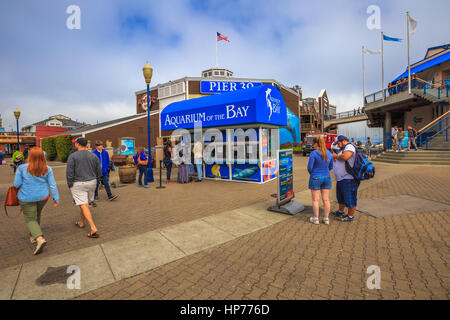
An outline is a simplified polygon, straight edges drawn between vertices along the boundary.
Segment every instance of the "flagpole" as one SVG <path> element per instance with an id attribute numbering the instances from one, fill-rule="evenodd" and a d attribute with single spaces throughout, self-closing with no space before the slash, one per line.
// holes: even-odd
<path id="1" fill-rule="evenodd" d="M 218 45 L 217 36 L 216 37 L 216 68 L 218 68 Z M 217 35 L 217 33 L 215 34 Z"/>
<path id="2" fill-rule="evenodd" d="M 364 51 L 364 46 L 362 46 L 362 61 L 363 77 L 363 107 L 365 107 L 365 68 Z"/>
<path id="3" fill-rule="evenodd" d="M 385 97 L 384 82 L 384 52 L 383 37 L 383 33 L 381 30 L 381 46 L 382 64 L 382 89 L 383 101 L 385 101 Z"/>
<path id="4" fill-rule="evenodd" d="M 409 11 L 406 12 L 407 18 L 407 43 L 408 61 L 408 93 L 411 94 L 411 78 L 410 59 L 410 41 L 409 22 Z"/>

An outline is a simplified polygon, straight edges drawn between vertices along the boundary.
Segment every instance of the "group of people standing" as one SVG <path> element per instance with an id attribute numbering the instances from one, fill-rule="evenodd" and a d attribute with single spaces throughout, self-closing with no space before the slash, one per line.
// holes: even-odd
<path id="1" fill-rule="evenodd" d="M 355 161 L 356 149 L 346 136 L 339 135 L 335 143 L 335 148 L 332 153 L 327 149 L 323 136 L 315 137 L 313 141 L 313 145 L 315 149 L 310 155 L 307 168 L 310 174 L 309 187 L 311 191 L 313 207 L 313 217 L 310 218 L 310 222 L 314 224 L 319 224 L 319 208 L 320 196 L 322 196 L 324 214 L 322 222 L 327 225 L 329 224 L 330 204 L 330 191 L 332 187 L 332 181 L 330 171 L 333 170 L 336 182 L 336 193 L 339 209 L 332 214 L 343 222 L 350 222 L 354 220 L 354 215 L 356 211 L 357 201 L 357 194 L 360 182 L 347 172 L 345 164 L 348 160 L 349 165 L 353 167 Z M 343 211 L 347 208 L 347 214 Z"/>
<path id="2" fill-rule="evenodd" d="M 84 138 L 77 138 L 74 143 L 75 148 L 69 156 L 66 169 L 66 180 L 74 202 L 80 209 L 80 219 L 74 224 L 80 228 L 85 228 L 86 223 L 90 226 L 90 232 L 86 235 L 91 238 L 99 238 L 99 231 L 94 221 L 90 208 L 98 197 L 99 184 L 103 182 L 109 201 L 115 200 L 118 196 L 111 193 L 108 180 L 110 164 L 109 155 L 103 148 L 103 144 L 100 140 L 96 142 L 96 148 L 95 152 L 90 152 L 87 147 L 88 141 Z M 27 163 L 18 166 L 13 185 L 18 189 L 18 198 L 30 235 L 30 242 L 37 245 L 33 254 L 40 254 L 47 243 L 44 237 L 41 227 L 41 212 L 52 195 L 53 199 L 53 206 L 57 207 L 61 201 L 52 168 L 47 165 L 46 157 L 42 149 L 38 147 L 32 147 L 29 152 Z"/>
<path id="3" fill-rule="evenodd" d="M 189 181 L 189 175 L 193 174 L 194 168 L 197 173 L 197 178 L 196 182 L 201 182 L 203 174 L 203 144 L 199 141 L 194 142 L 193 146 L 193 150 L 191 159 L 191 163 L 185 163 L 181 160 L 183 157 L 181 153 L 179 159 L 173 159 L 173 149 L 172 145 L 169 140 L 164 146 L 164 158 L 163 162 L 166 169 L 166 174 L 167 184 L 171 183 L 171 173 L 174 162 L 178 165 L 178 182 L 185 183 Z M 193 161 L 194 165 L 191 165 Z"/>
<path id="4" fill-rule="evenodd" d="M 416 139 L 418 135 L 418 133 L 412 126 L 408 126 L 406 132 L 403 129 L 402 127 L 394 126 L 393 130 L 392 131 L 393 144 L 395 152 L 404 151 L 403 146 L 403 142 L 406 136 L 407 131 L 408 136 L 407 149 L 407 151 L 410 151 L 411 146 L 414 146 L 415 151 L 419 150 L 416 143 Z"/>

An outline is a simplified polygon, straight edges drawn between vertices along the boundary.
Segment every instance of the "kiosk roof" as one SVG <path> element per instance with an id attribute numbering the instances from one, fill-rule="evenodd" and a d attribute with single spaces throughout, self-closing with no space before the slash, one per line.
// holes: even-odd
<path id="1" fill-rule="evenodd" d="M 201 122 L 202 127 L 214 127 L 233 126 L 241 124 L 267 124 L 281 126 L 287 126 L 287 112 L 284 100 L 278 89 L 271 85 L 264 85 L 246 89 L 239 90 L 228 93 L 217 94 L 209 96 L 176 102 L 168 105 L 161 113 L 161 130 L 172 130 L 180 128 L 189 129 L 194 128 L 195 123 Z"/>

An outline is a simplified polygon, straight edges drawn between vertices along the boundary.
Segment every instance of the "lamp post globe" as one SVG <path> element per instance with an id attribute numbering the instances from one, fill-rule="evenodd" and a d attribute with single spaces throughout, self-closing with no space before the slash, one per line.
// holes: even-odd
<path id="1" fill-rule="evenodd" d="M 18 151 L 20 151 L 19 132 L 19 122 L 20 114 L 21 114 L 19 110 L 18 109 L 17 107 L 15 111 L 14 110 L 14 115 L 16 119 L 17 129 L 17 141 Z"/>
<path id="2" fill-rule="evenodd" d="M 148 176 L 148 182 L 153 182 L 154 180 L 153 175 L 151 153 L 151 141 L 150 120 L 150 111 L 151 107 L 150 94 L 149 86 L 152 78 L 153 70 L 147 61 L 145 66 L 143 68 L 143 74 L 145 81 L 147 85 L 147 109 L 148 131 Z"/>

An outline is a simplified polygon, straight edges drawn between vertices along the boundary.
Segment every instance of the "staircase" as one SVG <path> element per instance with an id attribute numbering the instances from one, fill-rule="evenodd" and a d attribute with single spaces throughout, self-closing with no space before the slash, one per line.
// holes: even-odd
<path id="1" fill-rule="evenodd" d="M 446 138 L 446 133 L 445 131 L 442 133 L 437 135 L 431 139 L 428 143 L 428 150 L 435 151 L 450 151 L 450 139 L 448 142 Z"/>
<path id="2" fill-rule="evenodd" d="M 447 142 L 447 146 L 449 148 L 444 151 L 440 150 L 420 150 L 416 151 L 414 150 L 401 152 L 389 151 L 383 153 L 376 157 L 373 161 L 389 163 L 400 164 L 432 165 L 446 165 L 450 166 L 450 147 Z"/>

